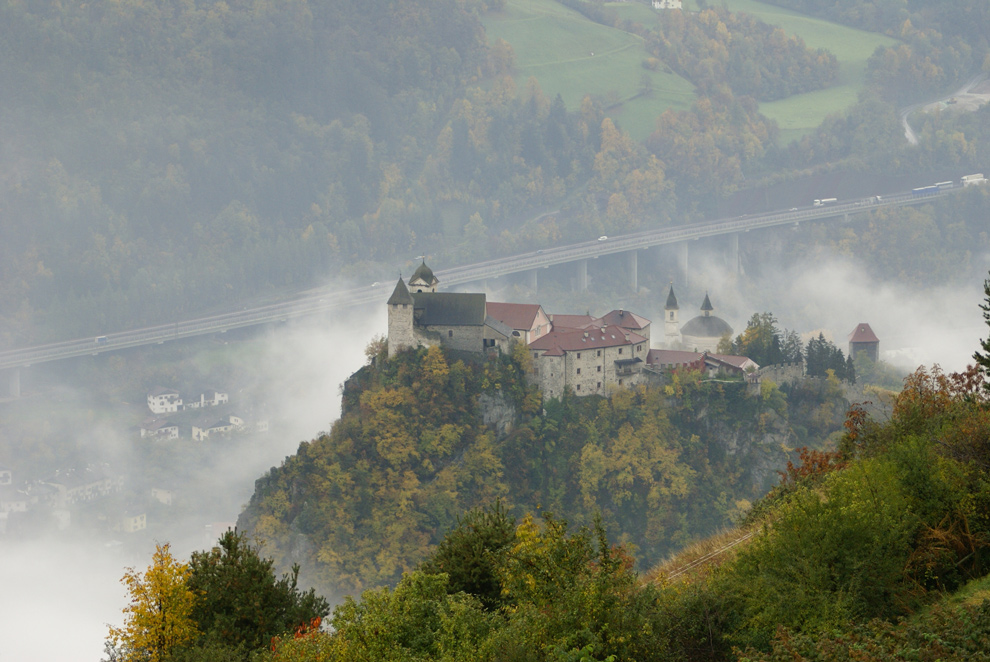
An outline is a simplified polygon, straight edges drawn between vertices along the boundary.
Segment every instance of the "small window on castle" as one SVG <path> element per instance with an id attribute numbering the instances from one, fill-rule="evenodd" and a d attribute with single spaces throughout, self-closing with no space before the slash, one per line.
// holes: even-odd
<path id="1" fill-rule="evenodd" d="M 598 383 L 597 381 L 597 389 L 601 389 L 602 382 L 601 384 L 600 380 Z"/>
<path id="2" fill-rule="evenodd" d="M 405 310 L 407 309 L 407 304 L 402 304 L 402 309 Z"/>
<path id="3" fill-rule="evenodd" d="M 449 330 L 448 333 L 448 337 L 451 338 L 453 337 L 453 330 Z"/>
<path id="4" fill-rule="evenodd" d="M 596 356 L 600 357 L 601 355 L 601 350 L 597 350 Z"/>
<path id="5" fill-rule="evenodd" d="M 642 345 L 637 345 L 637 346 L 636 350 L 638 354 L 639 353 L 642 351 Z"/>
<path id="6" fill-rule="evenodd" d="M 668 314 L 670 315 L 670 320 L 673 321 L 674 317 L 674 313 L 672 311 Z"/>
<path id="7" fill-rule="evenodd" d="M 602 368 L 599 364 L 599 366 L 597 366 L 597 372 L 599 372 L 599 374 L 602 370 Z"/>
<path id="8" fill-rule="evenodd" d="M 619 348 L 618 350 L 618 354 L 623 354 L 623 348 Z"/>
<path id="9" fill-rule="evenodd" d="M 580 359 L 581 358 L 581 354 L 579 351 L 577 354 L 577 359 Z"/>
<path id="10" fill-rule="evenodd" d="M 577 374 L 580 375 L 581 373 L 581 368 L 577 368 Z"/>
<path id="11" fill-rule="evenodd" d="M 581 390 L 581 385 L 579 384 L 577 385 L 576 386 L 576 390 L 579 391 Z"/>
<path id="12" fill-rule="evenodd" d="M 618 385 L 623 385 L 623 380 L 621 379 L 618 380 Z"/>

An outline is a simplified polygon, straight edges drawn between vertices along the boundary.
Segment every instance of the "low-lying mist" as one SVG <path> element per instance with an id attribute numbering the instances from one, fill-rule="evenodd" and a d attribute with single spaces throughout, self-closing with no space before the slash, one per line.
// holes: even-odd
<path id="1" fill-rule="evenodd" d="M 696 260 L 692 291 L 709 291 L 718 315 L 730 323 L 736 335 L 742 333 L 751 314 L 770 311 L 778 319 L 780 327 L 804 333 L 821 332 L 846 353 L 848 349 L 848 336 L 860 322 L 868 322 L 880 341 L 881 359 L 904 371 L 912 371 L 920 365 L 939 364 L 945 371 L 960 371 L 970 364 L 981 337 L 988 335 L 979 306 L 984 298 L 981 281 L 951 285 L 937 284 L 923 289 L 908 287 L 896 282 L 881 282 L 871 277 L 863 265 L 839 256 L 826 255 L 812 263 L 783 268 L 761 268 L 759 277 L 743 278 L 725 268 L 724 261 L 707 257 Z M 678 290 L 681 324 L 699 313 L 701 299 L 685 298 Z"/>
<path id="2" fill-rule="evenodd" d="M 214 525 L 233 524 L 254 490 L 254 481 L 297 449 L 299 443 L 327 430 L 339 414 L 341 385 L 345 379 L 367 361 L 363 351 L 372 337 L 386 330 L 384 305 L 371 309 L 340 312 L 331 319 L 306 319 L 272 330 L 242 370 L 254 378 L 242 391 L 251 391 L 270 420 L 271 430 L 264 445 L 246 445 L 233 439 L 208 440 L 215 451 L 198 466 L 190 467 L 174 497 L 188 505 L 182 511 L 195 513 L 160 523 L 149 516 L 149 529 L 155 535 L 136 545 L 127 541 L 128 533 L 115 534 L 124 541 L 97 539 L 82 532 L 19 540 L 0 538 L 3 562 L 0 566 L 0 660 L 91 661 L 101 659 L 108 623 L 120 626 L 127 595 L 119 581 L 126 567 L 147 568 L 156 542 L 171 543 L 174 556 L 185 560 L 193 550 L 207 548 L 220 534 Z M 73 440 L 77 455 L 109 459 L 117 471 L 129 471 L 122 463 L 135 457 L 128 447 L 136 443 L 133 433 L 103 425 L 83 425 Z M 86 400 L 86 393 L 62 393 L 61 401 Z M 52 636 L 53 620 L 57 634 Z"/>

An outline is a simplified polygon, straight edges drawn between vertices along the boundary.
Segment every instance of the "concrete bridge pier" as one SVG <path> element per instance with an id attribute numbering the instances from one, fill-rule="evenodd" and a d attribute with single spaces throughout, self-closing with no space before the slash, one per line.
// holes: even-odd
<path id="1" fill-rule="evenodd" d="M 739 255 L 739 232 L 730 234 L 730 266 L 734 273 L 741 273 L 741 265 Z"/>
<path id="2" fill-rule="evenodd" d="M 638 292 L 638 250 L 633 250 L 628 252 L 627 253 L 627 261 L 629 273 L 628 272 L 630 286 L 633 292 Z"/>
<path id="3" fill-rule="evenodd" d="M 20 380 L 20 368 L 10 368 L 0 372 L 0 393 L 3 397 L 15 399 L 19 398 L 21 393 Z"/>
<path id="4" fill-rule="evenodd" d="M 678 246 L 678 263 L 683 282 L 685 287 L 689 286 L 689 256 L 688 241 L 683 241 Z"/>
<path id="5" fill-rule="evenodd" d="M 534 293 L 538 292 L 538 269 L 534 269 L 529 272 L 530 279 L 529 284 L 530 288 Z"/>
<path id="6" fill-rule="evenodd" d="M 577 261 L 577 280 L 576 287 L 577 291 L 582 292 L 588 291 L 587 259 L 582 259 Z"/>

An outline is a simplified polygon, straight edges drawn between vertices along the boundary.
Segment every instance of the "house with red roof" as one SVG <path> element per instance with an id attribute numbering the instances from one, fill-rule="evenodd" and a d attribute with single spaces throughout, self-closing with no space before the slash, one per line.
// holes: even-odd
<path id="1" fill-rule="evenodd" d="M 605 395 L 611 387 L 635 385 L 645 380 L 643 369 L 649 349 L 649 339 L 622 327 L 604 324 L 600 326 L 590 326 L 583 329 L 558 328 L 529 344 L 534 361 L 534 376 L 545 398 L 560 398 L 566 388 L 571 388 L 576 395 Z"/>
<path id="2" fill-rule="evenodd" d="M 747 357 L 743 356 L 716 354 L 675 350 L 651 349 L 647 356 L 647 365 L 665 372 L 680 370 L 704 371 L 708 377 L 713 377 L 719 374 L 738 375 L 757 371 L 760 366 Z"/>
<path id="3" fill-rule="evenodd" d="M 540 304 L 503 303 L 499 302 L 487 302 L 486 311 L 488 316 L 504 324 L 512 330 L 511 337 L 519 339 L 527 344 L 550 332 L 553 323 Z"/>
<path id="4" fill-rule="evenodd" d="M 858 352 L 864 352 L 874 363 L 879 361 L 879 340 L 868 323 L 861 323 L 849 334 L 848 341 L 848 356 L 855 357 Z"/>

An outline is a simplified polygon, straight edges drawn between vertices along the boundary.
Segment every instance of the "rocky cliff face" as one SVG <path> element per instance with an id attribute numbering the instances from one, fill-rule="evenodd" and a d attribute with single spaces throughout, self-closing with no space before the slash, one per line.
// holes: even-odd
<path id="1" fill-rule="evenodd" d="M 518 417 L 518 411 L 511 399 L 502 390 L 491 393 L 481 393 L 478 402 L 484 424 L 492 428 L 498 438 L 503 438 L 511 431 Z"/>

